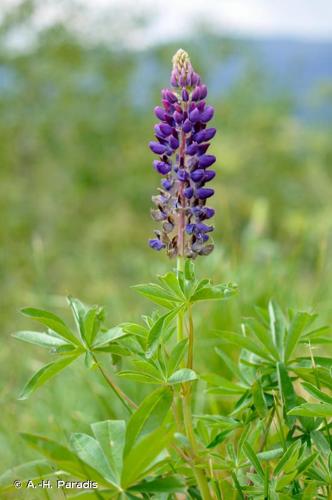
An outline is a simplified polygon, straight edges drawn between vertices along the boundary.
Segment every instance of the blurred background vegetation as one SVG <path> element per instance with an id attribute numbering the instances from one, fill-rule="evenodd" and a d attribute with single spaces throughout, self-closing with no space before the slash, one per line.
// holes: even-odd
<path id="1" fill-rule="evenodd" d="M 88 372 L 78 363 L 27 401 L 16 401 L 18 392 L 28 377 L 48 357 L 37 348 L 21 345 L 9 336 L 16 330 L 35 326 L 20 315 L 19 308 L 29 305 L 49 308 L 66 317 L 64 296 L 70 293 L 88 303 L 105 304 L 109 325 L 137 319 L 151 307 L 131 290 L 129 285 L 150 280 L 175 265 L 164 256 L 148 249 L 146 242 L 155 226 L 149 215 L 151 197 L 159 181 L 147 146 L 155 121 L 152 108 L 159 103 L 160 89 L 168 84 L 171 56 L 180 45 L 189 51 L 193 64 L 210 88 L 209 100 L 216 108 L 214 124 L 219 130 L 212 147 L 218 159 L 216 187 L 215 250 L 211 257 L 197 261 L 197 274 L 224 281 L 235 280 L 241 289 L 238 298 L 224 305 L 200 309 L 197 318 L 201 365 L 207 362 L 217 371 L 227 370 L 215 356 L 202 326 L 209 320 L 209 327 L 238 328 L 243 315 L 252 315 L 254 304 L 265 305 L 272 295 L 282 306 L 315 309 L 325 323 L 332 320 L 331 262 L 332 186 L 331 176 L 332 68 L 330 43 L 267 39 L 251 40 L 229 37 L 200 24 L 192 36 L 143 48 L 127 45 L 127 33 L 154 20 L 131 16 L 125 9 L 114 9 L 107 19 L 96 21 L 75 2 L 46 2 L 61 11 L 61 15 L 35 26 L 45 2 L 25 1 L 2 10 L 0 29 L 0 304 L 1 308 L 0 393 L 0 442 L 1 470 L 36 455 L 22 444 L 17 431 L 44 433 L 63 441 L 72 430 L 87 430 L 91 420 L 121 413 L 96 374 Z M 82 25 L 95 32 L 108 32 L 108 39 L 85 35 Z M 139 399 L 139 389 L 131 395 Z M 111 369 L 107 358 L 104 365 Z"/>

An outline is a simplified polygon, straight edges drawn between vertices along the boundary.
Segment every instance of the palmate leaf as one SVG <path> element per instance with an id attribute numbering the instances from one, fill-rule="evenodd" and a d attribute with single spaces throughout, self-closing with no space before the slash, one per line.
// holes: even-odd
<path id="1" fill-rule="evenodd" d="M 184 483 L 182 479 L 178 477 L 170 476 L 172 477 L 162 477 L 150 480 L 151 481 L 145 480 L 132 487 L 128 489 L 129 492 L 148 493 L 176 493 L 184 491 Z"/>
<path id="2" fill-rule="evenodd" d="M 302 385 L 307 392 L 317 399 L 321 400 L 323 402 L 330 404 L 332 404 L 332 397 L 326 394 L 320 390 L 315 386 L 312 384 L 303 381 Z"/>
<path id="3" fill-rule="evenodd" d="M 243 443 L 243 450 L 249 460 L 254 468 L 255 468 L 256 472 L 260 477 L 260 478 L 264 480 L 264 471 L 257 456 L 248 441 L 247 441 Z"/>
<path id="4" fill-rule="evenodd" d="M 150 283 L 148 284 L 141 284 L 131 287 L 138 291 L 137 292 L 146 297 L 153 302 L 163 306 L 169 309 L 171 309 L 181 302 L 176 295 L 169 290 L 164 288 L 158 284 Z"/>
<path id="5" fill-rule="evenodd" d="M 67 346 L 75 350 L 75 346 L 71 343 L 70 343 L 65 339 L 58 336 L 53 335 L 43 332 L 29 331 L 25 330 L 23 331 L 19 331 L 13 334 L 12 336 L 17 339 L 25 342 L 48 348 L 57 348 L 61 346 Z"/>
<path id="6" fill-rule="evenodd" d="M 294 424 L 294 418 L 288 415 L 292 415 L 289 410 L 296 406 L 297 402 L 297 397 L 291 380 L 284 364 L 280 362 L 276 365 L 277 370 L 278 382 L 279 389 L 282 399 L 284 410 L 284 416 L 289 426 Z"/>
<path id="7" fill-rule="evenodd" d="M 237 292 L 237 285 L 232 283 L 225 284 L 213 285 L 208 281 L 205 286 L 197 287 L 193 294 L 190 298 L 190 302 L 195 303 L 193 302 L 208 300 L 223 300 L 233 297 Z"/>
<path id="8" fill-rule="evenodd" d="M 192 369 L 186 368 L 182 368 L 184 369 L 180 369 L 175 372 L 168 378 L 167 383 L 171 385 L 193 381 L 198 379 L 198 375 Z"/>
<path id="9" fill-rule="evenodd" d="M 23 483 L 30 480 L 34 481 L 39 480 L 48 476 L 53 475 L 55 471 L 54 467 L 50 463 L 45 460 L 33 460 L 35 461 L 28 462 L 12 468 L 6 471 L 0 475 L 0 492 L 4 492 L 15 488 L 13 481 L 19 479 Z"/>
<path id="10" fill-rule="evenodd" d="M 179 342 L 176 345 L 173 349 L 167 362 L 167 374 L 170 375 L 177 369 L 181 362 L 187 349 L 188 339 L 184 339 Z"/>
<path id="11" fill-rule="evenodd" d="M 97 348 L 103 347 L 108 344 L 117 340 L 129 334 L 120 326 L 116 326 L 104 332 L 97 336 L 92 346 L 92 349 Z"/>
<path id="12" fill-rule="evenodd" d="M 214 331 L 218 336 L 220 342 L 225 343 L 229 343 L 238 347 L 245 349 L 270 362 L 272 359 L 271 355 L 266 350 L 263 345 L 247 337 L 234 332 L 226 331 Z"/>
<path id="13" fill-rule="evenodd" d="M 98 422 L 91 425 L 92 430 L 104 453 L 116 479 L 116 484 L 120 486 L 123 463 L 123 459 L 126 436 L 126 423 L 122 420 L 108 420 L 106 421 Z"/>
<path id="14" fill-rule="evenodd" d="M 161 338 L 164 332 L 164 330 L 169 324 L 172 319 L 177 315 L 181 308 L 182 307 L 176 307 L 174 309 L 157 319 L 151 328 L 148 335 L 147 340 L 146 351 L 146 355 L 148 358 L 153 356 L 158 347 Z"/>
<path id="15" fill-rule="evenodd" d="M 264 326 L 258 321 L 254 318 L 249 318 L 244 321 L 245 328 L 257 338 L 260 343 L 265 347 L 266 351 L 270 353 L 272 357 L 276 360 L 280 360 L 280 354 L 275 345 L 272 338 L 270 330 Z"/>
<path id="16" fill-rule="evenodd" d="M 307 325 L 313 320 L 313 316 L 305 312 L 297 312 L 293 318 L 290 325 L 289 329 L 286 335 L 285 342 L 284 355 L 285 363 L 289 360 L 295 349 Z"/>
<path id="17" fill-rule="evenodd" d="M 77 351 L 74 355 L 69 355 L 56 360 L 44 366 L 34 374 L 24 387 L 18 399 L 23 400 L 28 398 L 33 392 L 44 384 L 53 377 L 60 372 L 74 361 L 75 361 L 79 355 L 80 357 L 81 351 Z"/>
<path id="18" fill-rule="evenodd" d="M 183 302 L 187 299 L 186 298 L 181 287 L 178 279 L 175 273 L 171 272 L 168 273 L 164 275 L 158 276 L 158 278 L 162 284 L 164 289 L 168 289 L 172 295 L 176 298 L 178 302 Z"/>
<path id="19" fill-rule="evenodd" d="M 161 426 L 151 433 L 145 436 L 135 445 L 131 448 L 124 461 L 124 466 L 122 474 L 122 484 L 125 489 L 133 485 L 143 477 L 146 470 L 150 468 L 152 464 L 161 460 L 160 454 L 169 444 L 173 436 L 174 430 L 172 427 L 168 429 L 162 426 Z"/>
<path id="20" fill-rule="evenodd" d="M 290 415 L 302 416 L 313 417 L 332 417 L 332 404 L 324 403 L 320 403 L 316 404 L 312 403 L 305 403 L 294 408 L 287 413 Z"/>
<path id="21" fill-rule="evenodd" d="M 96 439 L 86 434 L 80 433 L 71 434 L 70 442 L 73 449 L 77 455 L 82 461 L 97 471 L 102 477 L 115 486 L 118 486 L 118 480 L 107 459 L 102 448 Z"/>
<path id="22" fill-rule="evenodd" d="M 76 324 L 77 330 L 82 340 L 86 340 L 84 319 L 90 308 L 78 299 L 70 296 L 68 296 L 67 299 L 69 305 L 72 311 L 73 316 Z"/>
<path id="23" fill-rule="evenodd" d="M 95 470 L 87 464 L 83 463 L 73 452 L 64 446 L 48 438 L 41 436 L 32 434 L 22 433 L 21 435 L 26 442 L 34 449 L 36 450 L 48 459 L 50 463 L 55 465 L 57 470 L 61 470 L 70 474 L 79 479 L 85 480 L 90 479 L 95 481 L 100 485 L 109 486 L 109 483 Z"/>
<path id="24" fill-rule="evenodd" d="M 22 309 L 21 311 L 24 315 L 36 320 L 49 328 L 58 334 L 65 339 L 74 344 L 78 346 L 81 344 L 77 338 L 60 317 L 59 317 L 53 313 L 40 309 L 27 307 Z"/>
<path id="25" fill-rule="evenodd" d="M 270 300 L 268 306 L 269 317 L 269 321 L 270 329 L 274 345 L 275 345 L 279 353 L 283 353 L 284 349 L 284 340 L 286 332 L 286 322 L 285 317 L 281 309 L 278 304 L 274 301 Z"/>
<path id="26" fill-rule="evenodd" d="M 146 397 L 140 405 L 138 409 L 133 413 L 127 425 L 126 442 L 125 452 L 128 453 L 134 444 L 144 431 L 151 431 L 160 426 L 164 420 L 168 412 L 172 402 L 173 397 L 172 392 L 169 388 L 165 387 L 157 389 Z"/>

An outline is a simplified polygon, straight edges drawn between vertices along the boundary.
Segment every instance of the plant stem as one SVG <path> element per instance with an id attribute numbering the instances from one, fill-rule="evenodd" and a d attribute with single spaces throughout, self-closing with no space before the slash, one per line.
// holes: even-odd
<path id="1" fill-rule="evenodd" d="M 274 403 L 275 411 L 278 423 L 282 445 L 285 452 L 287 448 L 286 444 L 286 441 L 282 425 L 282 422 L 281 417 L 278 410 L 278 402 L 275 395 L 274 396 Z"/>
<path id="2" fill-rule="evenodd" d="M 138 406 L 118 387 L 106 373 L 102 367 L 94 354 L 92 354 L 94 360 L 100 372 L 105 380 L 109 386 L 129 412 L 129 413 L 133 413 L 133 409 L 137 409 Z"/>
<path id="3" fill-rule="evenodd" d="M 192 423 L 192 410 L 191 412 L 192 399 L 191 382 L 182 384 L 182 389 L 183 393 L 182 402 L 183 418 L 185 431 L 191 447 L 191 455 L 193 462 L 193 470 L 197 484 L 203 500 L 210 500 L 212 499 L 207 480 L 204 470 L 203 470 L 196 466 L 199 465 L 198 452 L 198 447 Z M 194 336 L 192 315 L 190 305 L 188 311 L 189 328 L 188 335 L 188 353 L 187 368 L 192 369 L 193 361 L 193 342 Z M 183 325 L 184 321 L 184 316 L 182 312 L 178 314 L 177 323 L 178 341 L 183 339 L 184 331 Z M 183 271 L 184 267 L 184 258 L 180 255 L 177 260 L 177 272 Z"/>
<path id="4" fill-rule="evenodd" d="M 275 411 L 275 407 L 273 407 L 271 411 L 270 415 L 267 422 L 265 430 L 262 441 L 261 442 L 259 450 L 261 452 L 264 450 L 267 440 L 270 429 L 274 416 Z"/>

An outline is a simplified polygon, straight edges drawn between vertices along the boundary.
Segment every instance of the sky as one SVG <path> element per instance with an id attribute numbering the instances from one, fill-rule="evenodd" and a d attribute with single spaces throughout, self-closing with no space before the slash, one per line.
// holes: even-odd
<path id="1" fill-rule="evenodd" d="M 242 37 L 274 37 L 293 38 L 303 40 L 332 41 L 332 0 L 39 0 L 39 4 L 36 25 L 41 26 L 50 23 L 56 18 L 70 19 L 77 29 L 91 38 L 124 40 L 127 46 L 142 48 L 160 42 L 167 41 L 188 35 L 203 26 L 216 33 Z M 0 15 L 4 9 L 20 2 L 22 0 L 0 0 Z M 133 18 L 146 21 L 136 24 L 131 23 Z M 15 34 L 17 40 L 24 40 L 27 36 Z"/>
<path id="2" fill-rule="evenodd" d="M 235 35 L 265 36 L 267 35 L 321 40 L 332 39 L 332 0 L 326 0 L 181 0 L 85 0 L 94 10 L 103 9 L 120 5 L 135 13 L 154 12 L 155 19 L 145 34 L 147 39 L 170 39 L 189 32 L 195 20 L 200 19 L 217 31 L 223 31 Z"/>

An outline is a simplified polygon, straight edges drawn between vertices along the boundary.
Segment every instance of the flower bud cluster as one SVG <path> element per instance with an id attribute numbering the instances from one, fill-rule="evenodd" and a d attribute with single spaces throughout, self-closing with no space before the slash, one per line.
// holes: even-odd
<path id="1" fill-rule="evenodd" d="M 208 255 L 213 249 L 213 245 L 208 239 L 214 227 L 208 223 L 214 214 L 214 210 L 206 205 L 206 201 L 214 194 L 214 190 L 206 185 L 215 177 L 215 171 L 210 168 L 216 161 L 215 157 L 207 152 L 216 129 L 208 126 L 208 122 L 213 118 L 214 109 L 206 104 L 207 88 L 201 81 L 199 76 L 193 69 L 188 54 L 180 48 L 173 58 L 173 70 L 171 76 L 172 89 L 162 89 L 162 105 L 155 108 L 155 114 L 159 121 L 154 128 L 156 140 L 149 143 L 150 148 L 159 158 L 153 161 L 154 168 L 163 177 L 159 194 L 152 198 L 156 208 L 152 210 L 152 217 L 161 223 L 161 230 L 156 230 L 154 239 L 149 240 L 150 247 L 157 250 L 165 248 L 169 256 L 179 255 L 194 258 L 198 255 Z"/>

